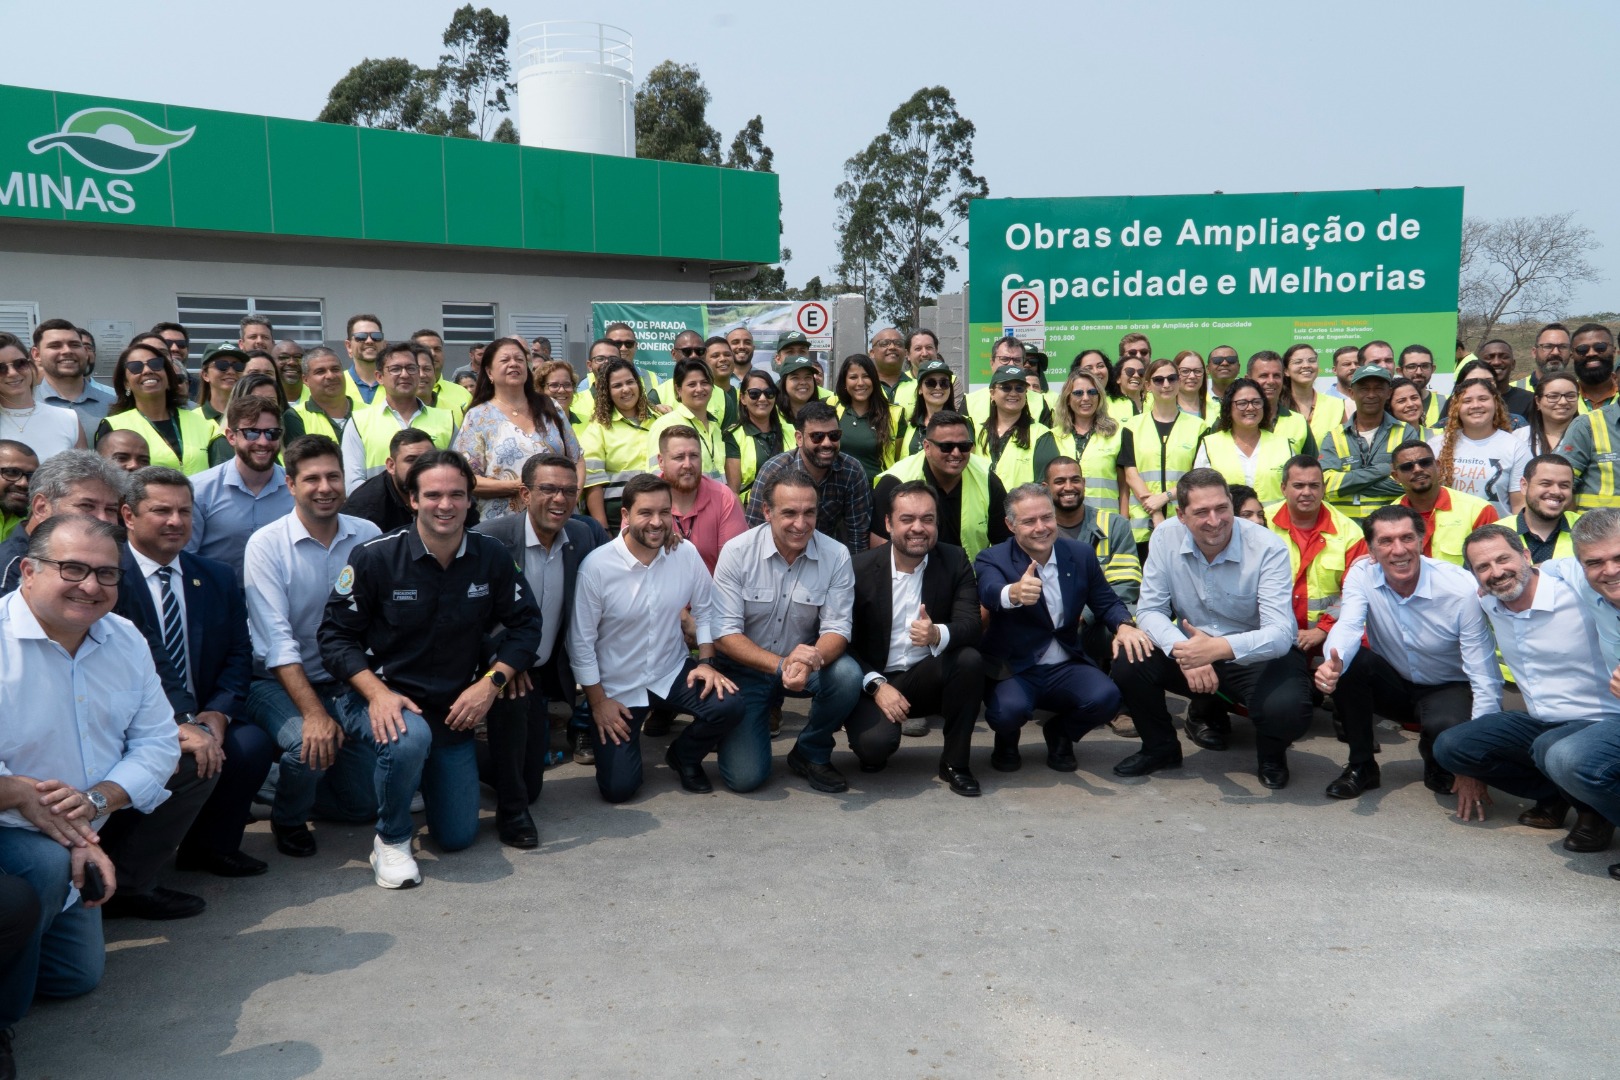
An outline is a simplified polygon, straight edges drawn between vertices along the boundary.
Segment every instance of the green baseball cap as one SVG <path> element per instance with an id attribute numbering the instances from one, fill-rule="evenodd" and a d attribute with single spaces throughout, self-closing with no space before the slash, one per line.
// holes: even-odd
<path id="1" fill-rule="evenodd" d="M 245 363 L 249 358 L 247 353 L 234 344 L 226 342 L 213 345 L 208 347 L 203 354 L 201 362 L 205 364 L 218 357 L 223 356 L 238 359 Z"/>
<path id="2" fill-rule="evenodd" d="M 1388 383 L 1394 381 L 1391 373 L 1379 365 L 1373 364 L 1367 364 L 1358 368 L 1352 375 L 1349 381 L 1352 386 L 1368 378 L 1379 378 Z"/>
<path id="3" fill-rule="evenodd" d="M 804 370 L 818 371 L 819 367 L 815 360 L 807 356 L 793 356 L 784 361 L 779 370 L 779 376 L 784 378 L 796 372 Z"/>

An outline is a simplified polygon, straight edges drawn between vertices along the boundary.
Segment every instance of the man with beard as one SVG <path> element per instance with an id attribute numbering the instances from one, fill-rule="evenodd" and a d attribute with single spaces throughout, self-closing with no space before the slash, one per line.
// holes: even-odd
<path id="1" fill-rule="evenodd" d="M 863 693 L 846 721 L 849 744 L 865 772 L 880 772 L 900 744 L 903 725 L 909 717 L 944 713 L 944 743 L 938 774 L 957 795 L 974 797 L 982 790 L 969 768 L 972 731 L 982 697 L 984 664 L 976 647 L 981 631 L 976 580 L 962 549 L 938 543 L 936 498 L 925 483 L 913 480 L 897 488 L 889 516 L 890 544 L 870 549 L 851 560 L 855 584 L 851 653 L 864 666 Z"/>
<path id="2" fill-rule="evenodd" d="M 1435 364 L 1432 352 L 1422 344 L 1412 344 L 1403 349 L 1400 355 L 1399 369 L 1401 376 L 1409 380 L 1419 392 L 1423 400 L 1423 424 L 1428 427 L 1442 427 L 1447 419 L 1448 396 L 1429 390 L 1429 383 L 1435 371 Z"/>
<path id="3" fill-rule="evenodd" d="M 726 339 L 733 351 L 735 371 L 740 375 L 745 375 L 752 368 L 755 344 L 751 331 L 745 326 L 738 326 L 726 333 Z"/>
<path id="4" fill-rule="evenodd" d="M 1335 383 L 1322 392 L 1348 401 L 1347 412 L 1354 404 L 1354 397 L 1351 391 L 1352 377 L 1360 368 L 1359 356 L 1361 351 L 1357 346 L 1347 345 L 1336 349 L 1333 354 L 1332 369 L 1335 376 Z"/>
<path id="5" fill-rule="evenodd" d="M 664 428 L 659 437 L 659 472 L 671 488 L 673 524 L 680 536 L 696 548 L 707 570 L 712 574 L 724 544 L 748 529 L 747 521 L 737 497 L 728 486 L 703 475 L 701 444 L 695 430 L 685 424 Z"/>
<path id="6" fill-rule="evenodd" d="M 46 319 L 34 328 L 29 355 L 42 379 L 33 391 L 36 402 L 70 409 L 76 414 L 87 441 L 93 439 L 94 431 L 117 398 L 113 391 L 89 377 L 93 368 L 82 338 L 72 324 L 63 319 Z"/>
<path id="7" fill-rule="evenodd" d="M 1543 454 L 1531 459 L 1525 466 L 1522 485 L 1526 505 L 1513 522 L 1514 530 L 1528 550 L 1532 564 L 1539 565 L 1550 559 L 1574 557 L 1571 529 L 1580 516 L 1569 509 L 1573 505 L 1574 473 L 1568 462 L 1558 454 Z"/>
<path id="8" fill-rule="evenodd" d="M 1085 480 L 1078 462 L 1071 457 L 1059 456 L 1048 463 L 1044 480 L 1054 506 L 1056 526 L 1061 537 L 1082 543 L 1093 550 L 1103 571 L 1105 579 L 1122 602 L 1134 613 L 1142 581 L 1142 571 L 1134 535 L 1127 519 L 1120 514 L 1095 509 L 1084 502 Z M 1080 637 L 1088 655 L 1105 672 L 1110 669 L 1112 635 L 1091 610 L 1087 609 Z"/>
<path id="9" fill-rule="evenodd" d="M 1463 543 L 1468 534 L 1478 527 L 1497 521 L 1498 513 L 1490 503 L 1471 494 L 1439 485 L 1434 450 L 1427 444 L 1413 438 L 1399 445 L 1391 458 L 1391 475 L 1404 492 L 1397 504 L 1417 513 L 1425 525 L 1423 555 L 1463 566 Z"/>
<path id="10" fill-rule="evenodd" d="M 1572 805 L 1577 811 L 1576 823 L 1562 843 L 1566 850 L 1579 853 L 1603 851 L 1612 842 L 1615 815 L 1620 814 L 1620 791 L 1614 782 L 1620 704 L 1605 673 L 1613 670 L 1614 656 L 1606 655 L 1596 619 L 1614 620 L 1614 612 L 1593 588 L 1576 559 L 1560 559 L 1537 570 L 1515 532 L 1493 524 L 1477 531 L 1466 540 L 1469 566 L 1482 591 L 1479 604 L 1492 625 L 1502 658 L 1524 697 L 1524 710 L 1494 712 L 1444 732 L 1435 742 L 1436 760 L 1456 775 L 1457 819 L 1484 821 L 1490 800 L 1487 784 L 1536 803 L 1517 817 L 1520 824 L 1547 830 L 1561 829 Z M 1598 563 L 1589 533 L 1582 558 Z M 1594 785 L 1582 777 L 1602 778 Z"/>
<path id="11" fill-rule="evenodd" d="M 350 368 L 345 377 L 349 394 L 367 405 L 372 403 L 379 389 L 378 366 L 385 343 L 380 318 L 370 314 L 358 314 L 350 317 L 346 327 L 345 348 L 350 360 Z"/>
<path id="12" fill-rule="evenodd" d="M 1564 324 L 1555 322 L 1546 325 L 1538 333 L 1531 352 L 1535 367 L 1532 374 L 1511 383 L 1515 387 L 1533 392 L 1539 387 L 1542 379 L 1551 374 L 1570 371 L 1572 356 L 1570 349 L 1571 338 L 1568 329 Z"/>
<path id="13" fill-rule="evenodd" d="M 1610 399 L 1607 403 L 1574 417 L 1557 452 L 1571 463 L 1576 475 L 1576 505 L 1579 510 L 1620 506 L 1620 489 L 1617 485 L 1617 455 L 1614 448 L 1620 441 L 1620 402 Z M 1594 396 L 1613 395 L 1614 340 L 1610 331 L 1599 323 L 1580 326 L 1574 335 L 1577 373 L 1584 402 L 1590 389 Z"/>
<path id="14" fill-rule="evenodd" d="M 1605 325 L 1589 322 L 1577 328 L 1572 339 L 1571 350 L 1574 355 L 1575 372 L 1581 384 L 1582 403 L 1587 409 L 1596 410 L 1614 402 L 1616 395 L 1616 380 L 1614 375 L 1615 351 L 1613 334 Z"/>
<path id="15" fill-rule="evenodd" d="M 405 480 L 417 460 L 436 447 L 427 433 L 414 428 L 405 428 L 395 433 L 390 441 L 388 455 L 382 471 L 351 491 L 344 506 L 344 513 L 372 522 L 383 533 L 389 533 L 412 522 L 413 516 L 405 490 Z M 468 512 L 475 515 L 475 508 Z"/>
<path id="16" fill-rule="evenodd" d="M 1512 375 L 1515 364 L 1511 345 L 1499 339 L 1493 339 L 1482 344 L 1478 352 L 1478 357 L 1491 371 L 1495 378 L 1496 388 L 1509 414 L 1527 421 L 1535 409 L 1535 396 L 1533 392 L 1512 385 Z M 1520 421 L 1514 420 L 1515 426 L 1521 426 Z"/>
<path id="17" fill-rule="evenodd" d="M 1416 511 L 1401 505 L 1376 510 L 1362 523 L 1371 558 L 1358 561 L 1345 575 L 1341 614 L 1323 644 L 1324 663 L 1316 669 L 1315 684 L 1323 694 L 1333 694 L 1349 751 L 1349 764 L 1325 792 L 1332 798 L 1350 799 L 1381 785 L 1373 729 L 1374 711 L 1399 722 L 1415 719 L 1420 725 L 1419 751 L 1424 763 L 1424 785 L 1436 793 L 1451 792 L 1454 778 L 1434 757 L 1433 745 L 1440 732 L 1500 709 L 1502 685 L 1490 633 L 1477 602 L 1477 583 L 1463 568 L 1421 554 L 1425 523 Z"/>
<path id="18" fill-rule="evenodd" d="M 863 467 L 851 456 L 840 452 L 841 431 L 837 412 L 825 402 L 810 401 L 800 409 L 795 421 L 797 450 L 778 455 L 759 467 L 746 513 L 750 529 L 765 522 L 765 502 L 760 493 L 778 477 L 797 470 L 809 478 L 817 490 L 818 502 L 815 526 L 817 530 L 845 545 L 852 553 L 866 550 L 869 545 L 871 514 L 870 488 Z"/>
<path id="19" fill-rule="evenodd" d="M 38 458 L 29 446 L 14 440 L 0 438 L 0 541 L 6 540 L 18 526 L 26 522 L 29 506 L 29 483 L 39 464 Z"/>
<path id="20" fill-rule="evenodd" d="M 280 415 L 273 402 L 253 396 L 234 400 L 227 409 L 225 437 L 234 451 L 233 459 L 205 471 L 195 478 L 195 511 L 191 538 L 185 549 L 230 566 L 239 584 L 242 579 L 243 555 L 249 537 L 260 528 L 293 511 L 293 500 L 282 468 L 277 462 L 283 434 Z"/>
<path id="21" fill-rule="evenodd" d="M 664 757 L 685 790 L 702 795 L 714 790 L 701 764 L 743 720 L 744 704 L 735 684 L 714 666 L 712 583 L 692 545 L 665 547 L 672 527 L 669 483 L 645 472 L 628 480 L 623 493 L 624 530 L 612 541 L 586 558 L 579 571 L 567 646 L 572 668 L 589 702 L 596 731 L 595 769 L 599 791 L 608 803 L 625 802 L 643 783 L 640 725 L 652 708 L 689 713 L 694 719 L 669 746 Z M 682 614 L 689 609 L 694 625 L 699 657 L 691 658 L 682 626 Z"/>

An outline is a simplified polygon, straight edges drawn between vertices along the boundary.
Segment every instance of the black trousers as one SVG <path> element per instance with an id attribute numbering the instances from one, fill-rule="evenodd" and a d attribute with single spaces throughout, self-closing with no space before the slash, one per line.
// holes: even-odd
<path id="1" fill-rule="evenodd" d="M 885 679 L 908 700 L 911 716 L 943 715 L 944 721 L 944 742 L 940 765 L 968 770 L 972 735 L 983 693 L 984 664 L 978 649 L 965 647 L 927 658 L 906 671 L 884 672 Z M 871 697 L 862 694 L 844 725 L 850 748 L 863 765 L 883 765 L 901 744 L 901 725 L 889 721 Z"/>
<path id="2" fill-rule="evenodd" d="M 1218 663 L 1213 666 L 1219 680 L 1219 693 L 1232 702 L 1246 706 L 1255 725 L 1258 757 L 1262 760 L 1281 760 L 1290 744 L 1308 729 L 1312 713 L 1307 655 L 1294 647 L 1281 657 L 1259 664 Z M 1144 752 L 1167 748 L 1178 741 L 1166 703 L 1166 692 L 1192 696 L 1179 664 L 1166 654 L 1155 650 L 1145 661 L 1132 661 L 1122 656 L 1115 662 L 1112 673 L 1124 699 L 1124 703 L 1142 737 Z"/>
<path id="3" fill-rule="evenodd" d="M 626 742 L 616 744 L 599 740 L 593 723 L 590 736 L 596 743 L 596 776 L 599 790 L 606 801 L 616 803 L 627 801 L 640 789 L 644 774 L 640 742 L 641 727 L 651 710 L 662 708 L 691 715 L 694 720 L 671 742 L 671 751 L 684 763 L 697 763 L 713 751 L 744 718 L 744 703 L 740 693 L 729 693 L 722 699 L 714 692 L 700 699 L 700 690 L 686 686 L 687 677 L 696 663 L 688 659 L 666 698 L 650 693 L 648 706 L 631 708 L 630 733 Z"/>
<path id="4" fill-rule="evenodd" d="M 1362 647 L 1342 674 L 1333 696 L 1349 749 L 1350 764 L 1372 762 L 1375 743 L 1373 725 L 1375 712 L 1399 723 L 1415 719 L 1420 725 L 1419 752 L 1426 766 L 1434 766 L 1433 741 L 1441 732 L 1469 720 L 1472 713 L 1472 688 L 1466 681 L 1435 684 L 1417 684 L 1401 676 L 1387 661 L 1366 647 Z"/>
<path id="5" fill-rule="evenodd" d="M 166 784 L 171 796 L 147 815 L 128 807 L 111 815 L 100 831 L 102 848 L 115 865 L 119 893 L 123 895 L 143 894 L 151 890 L 162 867 L 174 854 L 216 787 L 220 773 L 205 779 L 198 776 L 194 755 L 183 753 L 175 773 Z"/>
<path id="6" fill-rule="evenodd" d="M 240 850 L 254 795 L 262 788 L 278 749 L 272 737 L 261 727 L 248 721 L 231 720 L 226 728 L 223 743 L 225 761 L 212 791 L 179 846 L 188 852 L 206 855 L 229 855 Z"/>
<path id="7" fill-rule="evenodd" d="M 484 777 L 494 790 L 498 816 L 511 817 L 522 813 L 539 798 L 542 790 L 546 756 L 550 741 L 550 724 L 547 698 L 535 688 L 523 697 L 513 699 L 497 698 L 486 717 L 488 756 Z"/>

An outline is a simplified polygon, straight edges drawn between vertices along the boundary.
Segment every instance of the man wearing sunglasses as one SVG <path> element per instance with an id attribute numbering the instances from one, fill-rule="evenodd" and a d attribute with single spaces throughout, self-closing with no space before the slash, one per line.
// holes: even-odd
<path id="1" fill-rule="evenodd" d="M 870 487 L 860 462 L 839 450 L 842 435 L 836 410 L 822 401 L 812 401 L 801 407 L 795 422 L 797 449 L 774 457 L 759 468 L 745 514 L 750 529 L 766 522 L 766 506 L 759 492 L 770 489 L 776 478 L 797 469 L 807 475 L 815 486 L 818 498 L 816 530 L 844 544 L 852 553 L 866 550 L 869 545 L 871 517 Z"/>
<path id="2" fill-rule="evenodd" d="M 1613 402 L 1616 396 L 1615 361 L 1615 342 L 1611 330 L 1601 324 L 1589 323 L 1578 328 L 1573 337 L 1571 347 L 1575 372 L 1581 384 L 1582 404 L 1585 408 L 1595 410 Z"/>
<path id="3" fill-rule="evenodd" d="M 1576 508 L 1581 511 L 1602 507 L 1620 507 L 1620 472 L 1617 468 L 1615 447 L 1620 444 L 1620 402 L 1610 400 L 1607 404 L 1576 416 L 1568 428 L 1557 452 L 1571 463 L 1576 476 Z M 1578 328 L 1574 335 L 1576 357 L 1575 365 L 1583 400 L 1592 386 L 1600 395 L 1612 389 L 1615 350 L 1612 332 L 1600 324 L 1588 323 Z"/>
<path id="4" fill-rule="evenodd" d="M 27 519 L 29 503 L 29 482 L 39 464 L 39 459 L 30 447 L 20 442 L 9 439 L 0 439 L 0 542 L 5 540 Z"/>
<path id="5" fill-rule="evenodd" d="M 256 397 L 244 397 L 232 402 L 227 409 L 225 437 L 235 454 L 232 459 L 198 474 L 195 479 L 195 510 L 188 550 L 231 567 L 240 585 L 247 541 L 255 530 L 292 512 L 294 503 L 281 466 L 277 462 L 283 435 L 281 416 L 273 401 Z"/>
<path id="6" fill-rule="evenodd" d="M 1475 528 L 1495 522 L 1499 515 L 1492 504 L 1474 495 L 1441 485 L 1438 481 L 1438 468 L 1434 450 L 1419 440 L 1410 440 L 1397 447 L 1392 457 L 1392 476 L 1405 493 L 1397 504 L 1412 509 L 1420 516 L 1425 526 L 1422 555 L 1464 567 L 1463 551 L 1464 540 Z"/>
<path id="7" fill-rule="evenodd" d="M 940 542 L 962 547 L 970 559 L 989 546 L 1010 538 L 1012 533 L 999 509 L 1005 505 L 1006 491 L 1002 481 L 990 471 L 987 460 L 975 455 L 969 420 L 961 414 L 947 410 L 936 412 L 928 421 L 922 450 L 905 458 L 880 475 L 873 493 L 872 544 L 888 541 L 885 523 L 891 514 L 893 493 L 900 484 L 917 480 L 926 481 L 938 501 L 937 525 Z"/>
<path id="8" fill-rule="evenodd" d="M 1210 350 L 1206 365 L 1208 399 L 1217 413 L 1231 385 L 1241 373 L 1239 354 L 1236 349 L 1228 345 L 1220 345 Z"/>
<path id="9" fill-rule="evenodd" d="M 350 362 L 350 369 L 346 375 L 350 394 L 368 405 L 372 403 L 379 389 L 378 365 L 385 343 L 380 318 L 371 314 L 358 314 L 350 317 L 346 325 L 345 346 Z"/>

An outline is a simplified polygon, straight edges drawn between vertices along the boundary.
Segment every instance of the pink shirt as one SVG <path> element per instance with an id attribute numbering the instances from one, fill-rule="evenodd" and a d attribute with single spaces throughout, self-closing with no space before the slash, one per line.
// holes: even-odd
<path id="1" fill-rule="evenodd" d="M 724 484 L 707 477 L 700 477 L 698 493 L 690 514 L 674 513 L 675 527 L 686 540 L 694 545 L 712 576 L 721 550 L 725 543 L 747 530 L 746 518 L 737 496 Z"/>

